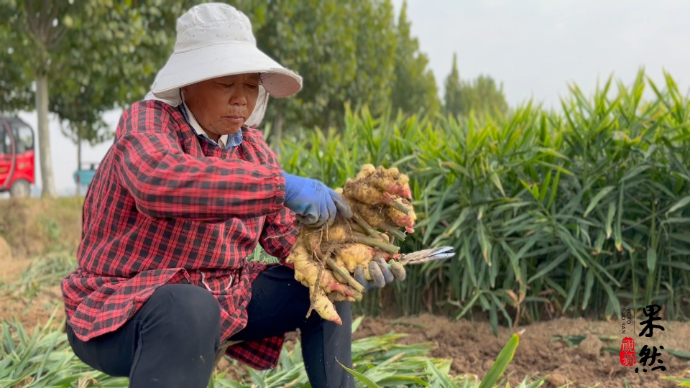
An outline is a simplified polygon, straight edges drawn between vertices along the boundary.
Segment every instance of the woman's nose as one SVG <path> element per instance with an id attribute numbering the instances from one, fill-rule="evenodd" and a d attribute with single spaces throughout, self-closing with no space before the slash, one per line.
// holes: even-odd
<path id="1" fill-rule="evenodd" d="M 247 104 L 247 97 L 245 93 L 246 92 L 239 91 L 241 92 L 236 93 L 231 97 L 230 102 L 233 105 L 242 106 Z"/>

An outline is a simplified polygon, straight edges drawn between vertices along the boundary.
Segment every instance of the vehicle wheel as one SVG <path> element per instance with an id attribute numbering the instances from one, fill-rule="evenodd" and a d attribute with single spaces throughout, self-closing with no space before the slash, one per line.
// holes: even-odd
<path id="1" fill-rule="evenodd" d="M 30 183 L 25 180 L 16 180 L 12 185 L 10 189 L 10 196 L 18 198 L 25 198 L 30 196 Z"/>

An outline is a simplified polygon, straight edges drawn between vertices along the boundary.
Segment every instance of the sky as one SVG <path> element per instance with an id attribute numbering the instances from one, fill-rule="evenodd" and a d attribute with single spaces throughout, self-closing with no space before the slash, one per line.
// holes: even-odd
<path id="1" fill-rule="evenodd" d="M 412 32 L 419 40 L 421 51 L 427 54 L 441 92 L 445 78 L 450 71 L 454 52 L 458 57 L 458 66 L 461 78 L 468 79 L 487 74 L 502 84 L 510 106 L 518 106 L 532 100 L 548 108 L 557 108 L 561 97 L 567 96 L 569 84 L 577 84 L 588 96 L 594 92 L 598 81 L 603 83 L 610 75 L 627 84 L 631 83 L 642 66 L 656 83 L 663 83 L 663 70 L 669 71 L 686 95 L 690 84 L 690 25 L 687 18 L 690 13 L 690 1 L 682 0 L 408 0 L 408 18 L 412 24 Z M 61 134 L 57 122 L 50 120 L 52 154 L 57 190 L 65 195 L 75 192 L 72 175 L 76 167 L 76 146 Z M 93 147 L 82 146 L 83 161 L 100 161 L 109 148 L 110 142 Z M 36 129 L 37 118 L 35 112 L 22 112 L 19 116 Z M 105 113 L 105 119 L 114 129 L 121 111 L 113 111 Z M 393 0 L 397 14 L 403 0 Z"/>

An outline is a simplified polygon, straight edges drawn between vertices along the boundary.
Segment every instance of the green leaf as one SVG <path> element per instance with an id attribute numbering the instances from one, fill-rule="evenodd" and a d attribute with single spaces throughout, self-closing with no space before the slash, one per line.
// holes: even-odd
<path id="1" fill-rule="evenodd" d="M 583 217 L 587 217 L 588 215 L 600 201 L 603 198 L 615 188 L 614 186 L 607 186 L 598 192 L 595 196 L 590 202 L 583 215 Z"/>
<path id="2" fill-rule="evenodd" d="M 650 273 L 655 271 L 656 267 L 657 259 L 657 254 L 655 250 L 651 247 L 648 247 L 647 254 L 647 267 L 650 272 Z"/>
<path id="3" fill-rule="evenodd" d="M 409 386 L 413 384 L 416 384 L 423 387 L 430 387 L 430 385 L 419 377 L 407 376 L 392 376 L 394 377 L 389 377 L 379 380 L 378 382 L 381 387 L 392 387 Z"/>
<path id="4" fill-rule="evenodd" d="M 365 316 L 358 316 L 352 323 L 352 329 L 351 327 L 352 333 L 355 333 L 358 328 L 360 325 L 364 317 Z"/>
<path id="5" fill-rule="evenodd" d="M 625 185 L 623 182 L 619 191 L 619 196 L 617 217 L 616 222 L 614 225 L 614 242 L 617 250 L 622 252 L 622 222 L 623 208 L 624 210 L 623 203 L 624 193 L 625 189 Z"/>
<path id="6" fill-rule="evenodd" d="M 519 334 L 514 334 L 501 351 L 493 364 L 485 376 L 480 383 L 478 388 L 493 388 L 496 384 L 498 380 L 504 373 L 508 365 L 513 359 L 515 351 L 519 344 Z"/>
<path id="7" fill-rule="evenodd" d="M 583 299 L 582 306 L 582 310 L 583 310 L 587 307 L 592 291 L 592 290 L 594 283 L 594 272 L 595 270 L 590 268 L 587 272 L 586 274 L 585 281 L 585 293 Z"/>
<path id="8" fill-rule="evenodd" d="M 575 269 L 573 272 L 573 276 L 570 280 L 570 288 L 568 292 L 568 298 L 563 306 L 563 311 L 565 311 L 572 302 L 576 292 L 580 289 L 580 279 L 582 279 L 582 267 L 579 263 L 575 263 Z"/>
<path id="9" fill-rule="evenodd" d="M 358 380 L 366 385 L 367 387 L 372 388 L 382 388 L 367 377 L 359 372 L 358 372 L 343 365 L 340 361 L 336 360 L 341 366 L 342 367 L 351 374 Z"/>
<path id="10" fill-rule="evenodd" d="M 451 381 L 449 377 L 443 373 L 428 359 L 426 361 L 426 368 L 434 378 L 436 384 L 443 384 L 440 386 L 452 388 L 458 385 Z"/>
<path id="11" fill-rule="evenodd" d="M 607 240 L 611 236 L 612 232 L 612 225 L 613 219 L 616 209 L 615 203 L 614 202 L 610 202 L 609 204 L 606 223 L 606 236 Z"/>
<path id="12" fill-rule="evenodd" d="M 690 196 L 686 196 L 677 202 L 668 210 L 667 214 L 671 213 L 677 210 L 686 206 L 690 203 Z"/>
<path id="13" fill-rule="evenodd" d="M 528 279 L 527 283 L 531 283 L 535 280 L 543 276 L 551 271 L 555 268 L 559 266 L 565 260 L 570 257 L 570 252 L 566 250 L 566 251 L 559 255 L 556 259 L 552 260 L 545 266 L 534 275 Z"/>
<path id="14" fill-rule="evenodd" d="M 686 359 L 690 359 L 690 352 L 684 352 L 677 350 L 669 348 L 665 348 L 664 351 L 668 353 L 677 357 Z"/>
<path id="15" fill-rule="evenodd" d="M 496 173 L 491 173 L 490 178 L 490 179 L 492 182 L 499 190 L 504 197 L 506 196 L 505 192 L 501 183 L 500 179 Z"/>

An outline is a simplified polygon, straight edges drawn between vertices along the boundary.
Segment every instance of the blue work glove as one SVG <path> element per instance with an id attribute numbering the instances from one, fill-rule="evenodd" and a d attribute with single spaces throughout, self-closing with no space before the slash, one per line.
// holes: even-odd
<path id="1" fill-rule="evenodd" d="M 344 218 L 348 219 L 352 217 L 352 212 L 349 206 L 341 196 L 318 180 L 291 175 L 283 172 L 286 186 L 285 206 L 297 214 L 298 220 L 303 224 L 310 227 L 319 227 L 326 223 L 331 225 L 339 212 Z"/>

